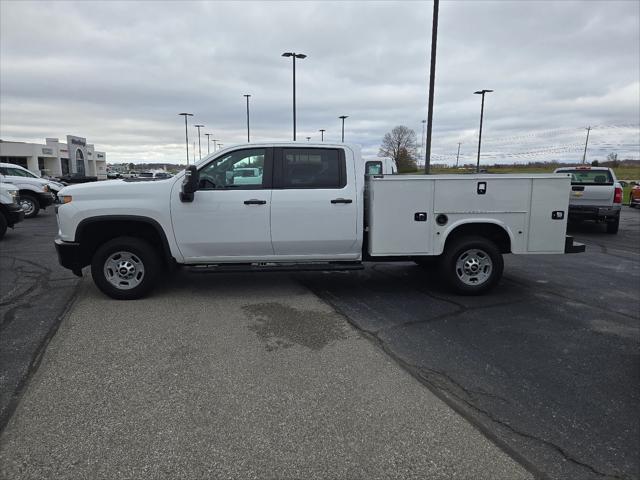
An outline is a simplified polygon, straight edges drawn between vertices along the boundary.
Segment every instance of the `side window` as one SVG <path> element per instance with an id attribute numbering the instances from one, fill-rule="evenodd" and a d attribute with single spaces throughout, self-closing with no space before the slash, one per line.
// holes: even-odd
<path id="1" fill-rule="evenodd" d="M 248 189 L 259 189 L 263 188 L 265 175 L 264 175 L 266 155 L 266 149 L 250 149 L 231 152 L 224 156 L 218 158 L 199 170 L 200 181 L 199 190 L 225 189 L 237 188 Z"/>
<path id="2" fill-rule="evenodd" d="M 383 173 L 383 169 L 382 162 L 380 161 L 367 161 L 365 164 L 365 175 L 380 175 Z"/>
<path id="3" fill-rule="evenodd" d="M 343 188 L 346 184 L 346 170 L 345 161 L 341 151 L 337 149 L 303 148 L 284 148 L 282 156 L 282 187 L 291 189 L 304 188 L 333 189 Z"/>

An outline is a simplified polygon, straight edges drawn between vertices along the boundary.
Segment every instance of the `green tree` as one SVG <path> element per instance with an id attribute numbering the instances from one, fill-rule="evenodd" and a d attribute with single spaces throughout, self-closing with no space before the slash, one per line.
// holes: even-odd
<path id="1" fill-rule="evenodd" d="M 399 172 L 411 172 L 417 169 L 416 159 L 417 155 L 417 143 L 415 131 L 405 126 L 400 125 L 395 127 L 392 131 L 385 134 L 382 144 L 379 149 L 378 156 L 381 157 L 391 158 L 396 164 Z"/>

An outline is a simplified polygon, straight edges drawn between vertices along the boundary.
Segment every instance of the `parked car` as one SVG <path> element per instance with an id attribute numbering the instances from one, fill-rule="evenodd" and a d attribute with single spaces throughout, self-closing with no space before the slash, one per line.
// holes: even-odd
<path id="1" fill-rule="evenodd" d="M 13 228 L 16 223 L 18 223 L 24 219 L 24 211 L 18 200 L 19 200 L 19 190 L 15 185 L 8 183 L 0 182 L 0 240 L 4 237 L 8 227 Z"/>
<path id="2" fill-rule="evenodd" d="M 634 208 L 640 205 L 640 185 L 634 185 L 630 191 L 629 202 L 629 206 L 633 208 Z"/>
<path id="3" fill-rule="evenodd" d="M 574 167 L 564 167 L 556 169 L 555 173 L 571 173 L 571 191 L 569 203 L 569 220 L 578 222 L 588 220 L 606 224 L 606 232 L 615 235 L 618 231 L 623 192 L 622 186 L 618 183 L 613 169 L 605 167 L 581 166 Z"/>
<path id="4" fill-rule="evenodd" d="M 82 268 L 91 264 L 92 278 L 100 290 L 115 299 L 135 299 L 147 294 L 158 279 L 171 275 L 172 267 L 182 265 L 215 270 L 350 270 L 363 268 L 362 261 L 404 261 L 438 257 L 443 278 L 456 292 L 468 295 L 483 293 L 493 287 L 502 275 L 504 254 L 558 254 L 584 251 L 584 245 L 575 244 L 566 231 L 570 175 L 471 175 L 467 176 L 387 175 L 366 175 L 364 162 L 356 145 L 334 144 L 267 143 L 234 146 L 210 156 L 166 181 L 124 181 L 70 186 L 61 191 L 62 204 L 58 209 L 59 237 L 54 241 L 61 265 L 82 276 Z M 255 183 L 237 184 L 233 166 L 249 164 L 262 167 L 262 175 L 247 177 Z"/>
<path id="5" fill-rule="evenodd" d="M 10 183 L 14 185 L 18 188 L 19 192 L 20 203 L 25 213 L 25 218 L 30 218 L 34 217 L 39 213 L 40 209 L 45 209 L 54 203 L 56 196 L 53 192 L 55 187 L 58 191 L 65 187 L 59 184 L 56 186 L 50 181 L 39 177 L 23 167 L 17 165 L 6 163 L 0 163 L 0 181 Z"/>

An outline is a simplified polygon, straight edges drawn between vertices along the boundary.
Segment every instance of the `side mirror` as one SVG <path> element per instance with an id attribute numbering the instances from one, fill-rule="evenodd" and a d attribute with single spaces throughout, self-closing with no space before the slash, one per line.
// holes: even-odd
<path id="1" fill-rule="evenodd" d="M 197 191 L 199 183 L 199 173 L 195 165 L 189 165 L 185 171 L 185 176 L 183 180 L 182 187 L 180 194 L 180 200 L 183 202 L 192 202 L 194 198 L 195 191 Z"/>

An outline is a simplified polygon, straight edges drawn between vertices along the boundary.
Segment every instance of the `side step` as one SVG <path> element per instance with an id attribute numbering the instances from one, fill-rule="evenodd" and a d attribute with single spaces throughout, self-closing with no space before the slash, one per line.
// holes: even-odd
<path id="1" fill-rule="evenodd" d="M 209 273 L 250 272 L 270 272 L 279 271 L 283 272 L 304 271 L 333 271 L 362 270 L 364 267 L 361 262 L 324 262 L 302 263 L 282 263 L 261 262 L 257 263 L 233 263 L 211 264 L 184 265 L 190 272 Z"/>
<path id="2" fill-rule="evenodd" d="M 586 251 L 586 247 L 583 243 L 575 242 L 572 236 L 567 235 L 565 238 L 565 248 L 564 253 L 581 253 Z"/>

